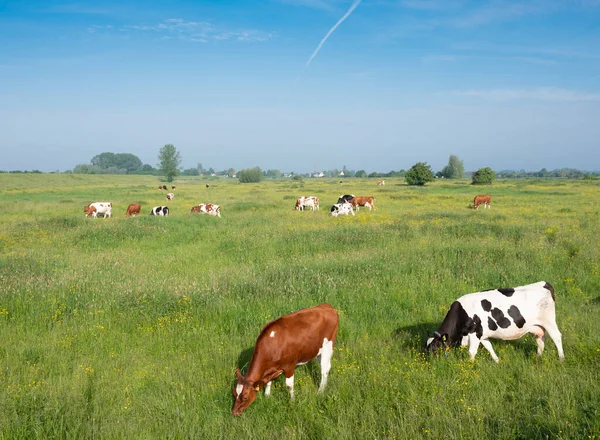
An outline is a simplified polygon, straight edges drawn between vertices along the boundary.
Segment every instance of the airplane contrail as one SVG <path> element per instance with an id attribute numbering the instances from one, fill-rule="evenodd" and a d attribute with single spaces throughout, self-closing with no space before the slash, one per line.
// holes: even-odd
<path id="1" fill-rule="evenodd" d="M 310 57 L 305 65 L 302 70 L 303 72 L 307 68 L 318 53 L 331 34 L 337 29 L 342 22 L 348 18 L 348 17 L 356 8 L 361 2 L 363 0 L 355 0 L 348 10 L 337 22 L 327 33 L 323 39 L 320 42 L 315 50 Z M 302 72 L 295 81 L 297 82 L 300 77 Z"/>

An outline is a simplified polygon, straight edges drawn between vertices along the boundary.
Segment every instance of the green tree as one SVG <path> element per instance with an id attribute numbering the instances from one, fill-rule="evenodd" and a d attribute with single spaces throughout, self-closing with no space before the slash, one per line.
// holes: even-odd
<path id="1" fill-rule="evenodd" d="M 160 149 L 159 154 L 159 166 L 160 170 L 164 175 L 168 182 L 172 182 L 174 178 L 178 173 L 178 169 L 181 163 L 181 155 L 172 144 L 166 144 Z"/>
<path id="2" fill-rule="evenodd" d="M 135 155 L 128 153 L 119 153 L 114 155 L 114 164 L 113 164 L 116 168 L 123 169 L 127 171 L 127 173 L 134 173 L 140 170 L 143 165 L 142 161 Z"/>
<path id="3" fill-rule="evenodd" d="M 415 185 L 422 186 L 431 181 L 434 180 L 434 176 L 430 166 L 425 162 L 419 162 L 414 165 L 406 172 L 405 179 L 409 185 Z"/>
<path id="4" fill-rule="evenodd" d="M 355 177 L 359 178 L 363 178 L 367 177 L 367 174 L 365 170 L 359 170 L 355 173 Z"/>
<path id="5" fill-rule="evenodd" d="M 254 167 L 256 168 L 252 168 L 241 170 L 237 173 L 238 178 L 241 183 L 256 183 L 262 181 L 264 177 L 262 170 L 258 167 Z"/>
<path id="6" fill-rule="evenodd" d="M 449 160 L 447 166 L 442 169 L 441 174 L 443 177 L 451 179 L 457 179 L 464 178 L 465 174 L 463 161 L 459 160 L 458 156 L 450 155 Z"/>
<path id="7" fill-rule="evenodd" d="M 115 165 L 115 154 L 110 152 L 105 152 L 100 154 L 93 157 L 90 163 L 94 166 L 100 168 L 108 168 Z"/>
<path id="8" fill-rule="evenodd" d="M 496 176 L 494 171 L 491 168 L 487 167 L 485 168 L 481 168 L 475 172 L 472 176 L 472 184 L 492 184 L 493 180 L 495 180 Z"/>

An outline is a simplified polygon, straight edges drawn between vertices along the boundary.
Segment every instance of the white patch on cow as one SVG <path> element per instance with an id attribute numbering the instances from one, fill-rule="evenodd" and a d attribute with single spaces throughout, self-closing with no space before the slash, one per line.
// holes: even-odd
<path id="1" fill-rule="evenodd" d="M 275 331 L 273 331 L 270 333 L 270 337 L 273 338 L 275 335 Z"/>
<path id="2" fill-rule="evenodd" d="M 293 375 L 290 377 L 285 379 L 286 386 L 288 389 L 289 390 L 291 399 L 294 399 L 294 377 Z"/>
<path id="3" fill-rule="evenodd" d="M 326 338 L 324 338 L 322 347 L 319 351 L 320 360 L 321 368 L 321 381 L 318 392 L 322 392 L 327 382 L 328 374 L 331 368 L 331 359 L 333 352 L 333 341 L 330 341 Z"/>
<path id="4" fill-rule="evenodd" d="M 433 340 L 435 338 L 431 337 L 427 339 L 426 346 L 429 346 Z"/>
<path id="5" fill-rule="evenodd" d="M 243 384 L 238 384 L 236 387 L 236 392 L 238 396 L 240 395 L 243 390 Z"/>
<path id="6" fill-rule="evenodd" d="M 271 388 L 271 381 L 267 383 L 265 387 L 265 396 L 270 396 Z"/>

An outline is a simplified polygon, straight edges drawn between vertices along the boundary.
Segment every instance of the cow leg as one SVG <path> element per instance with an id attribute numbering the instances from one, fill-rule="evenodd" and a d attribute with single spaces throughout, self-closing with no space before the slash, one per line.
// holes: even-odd
<path id="1" fill-rule="evenodd" d="M 541 327 L 535 326 L 528 332 L 530 333 L 536 337 L 536 341 L 538 348 L 537 352 L 538 356 L 542 356 L 542 354 L 544 350 L 545 345 L 544 338 L 545 340 L 545 335 L 544 331 Z"/>
<path id="2" fill-rule="evenodd" d="M 350 211 L 353 216 L 355 216 L 355 214 L 353 210 L 351 209 Z M 357 209 L 358 211 L 358 206 Z"/>
<path id="3" fill-rule="evenodd" d="M 265 389 L 265 396 L 270 396 L 271 388 L 272 381 L 270 381 L 266 384 Z"/>
<path id="4" fill-rule="evenodd" d="M 499 360 L 489 340 L 485 339 L 483 340 L 481 340 L 481 344 L 487 349 L 491 356 L 493 360 L 497 363 L 499 362 Z"/>
<path id="5" fill-rule="evenodd" d="M 333 341 L 330 341 L 325 338 L 323 344 L 320 356 L 319 354 L 321 369 L 321 380 L 318 392 L 322 393 L 326 385 L 328 377 L 328 374 L 331 368 L 331 359 L 333 352 Z"/>
<path id="6" fill-rule="evenodd" d="M 564 354 L 562 344 L 562 336 L 555 323 L 554 322 L 544 326 L 545 329 L 557 348 L 560 361 L 564 360 Z"/>
<path id="7" fill-rule="evenodd" d="M 294 397 L 294 378 L 293 371 L 292 369 L 291 376 L 288 377 L 286 372 L 286 378 L 285 380 L 286 386 L 290 393 L 290 397 L 293 401 Z"/>
<path id="8" fill-rule="evenodd" d="M 477 353 L 479 344 L 480 344 L 481 340 L 474 335 L 476 334 L 471 334 L 469 337 L 469 350 L 468 348 L 470 359 L 473 361 Z"/>

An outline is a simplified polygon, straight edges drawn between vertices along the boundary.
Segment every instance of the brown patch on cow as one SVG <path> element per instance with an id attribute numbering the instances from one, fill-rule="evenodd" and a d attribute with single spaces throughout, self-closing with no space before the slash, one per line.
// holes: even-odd
<path id="1" fill-rule="evenodd" d="M 94 214 L 97 210 L 95 206 L 87 205 L 86 217 L 87 217 Z"/>
<path id="2" fill-rule="evenodd" d="M 141 210 L 141 205 L 139 204 L 130 204 L 127 209 L 125 216 L 134 216 L 139 214 Z"/>
<path id="3" fill-rule="evenodd" d="M 475 196 L 474 201 L 474 209 L 478 209 L 478 205 L 484 204 L 484 209 L 486 206 L 491 209 L 491 196 L 486 194 L 481 194 L 483 195 L 479 195 Z"/>
<path id="4" fill-rule="evenodd" d="M 375 209 L 374 202 L 374 197 L 370 196 L 357 196 L 347 201 L 355 208 L 359 206 L 363 206 L 363 207 L 367 205 L 367 203 L 372 207 L 370 208 Z"/>

